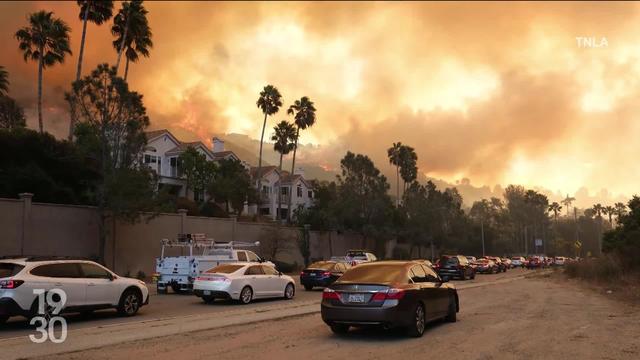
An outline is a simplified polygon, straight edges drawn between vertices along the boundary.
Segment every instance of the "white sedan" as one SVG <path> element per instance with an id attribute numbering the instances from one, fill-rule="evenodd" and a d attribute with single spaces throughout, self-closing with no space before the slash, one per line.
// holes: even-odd
<path id="1" fill-rule="evenodd" d="M 223 264 L 203 272 L 194 280 L 193 291 L 195 295 L 202 298 L 204 302 L 211 303 L 217 298 L 238 300 L 244 304 L 250 303 L 253 299 L 266 298 L 279 298 L 292 299 L 295 294 L 295 283 L 293 278 L 278 271 L 272 266 L 262 263 L 252 262 L 248 263 L 231 263 Z"/>

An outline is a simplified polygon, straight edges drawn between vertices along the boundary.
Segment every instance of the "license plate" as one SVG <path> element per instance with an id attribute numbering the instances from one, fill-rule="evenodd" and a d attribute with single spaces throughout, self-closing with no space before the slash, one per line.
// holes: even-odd
<path id="1" fill-rule="evenodd" d="M 204 290 L 203 293 L 205 295 L 211 295 L 211 291 L 209 290 Z"/>
<path id="2" fill-rule="evenodd" d="M 348 301 L 354 303 L 363 303 L 365 302 L 365 298 L 364 294 L 350 294 L 348 297 Z"/>
<path id="3" fill-rule="evenodd" d="M 316 276 L 316 273 L 311 273 L 308 275 L 312 276 Z"/>

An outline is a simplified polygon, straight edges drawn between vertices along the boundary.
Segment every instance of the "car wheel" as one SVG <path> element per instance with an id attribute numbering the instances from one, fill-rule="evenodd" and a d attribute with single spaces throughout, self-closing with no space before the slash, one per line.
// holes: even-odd
<path id="1" fill-rule="evenodd" d="M 349 325 L 341 324 L 332 324 L 331 326 L 330 324 L 331 331 L 335 334 L 344 334 L 348 333 L 350 327 Z"/>
<path id="2" fill-rule="evenodd" d="M 0 316 L 0 325 L 6 323 L 9 318 L 9 316 Z"/>
<path id="3" fill-rule="evenodd" d="M 288 300 L 294 299 L 293 298 L 295 294 L 295 288 L 293 284 L 291 283 L 290 283 L 285 287 L 284 294 L 284 298 Z"/>
<path id="4" fill-rule="evenodd" d="M 467 280 L 466 274 L 464 270 L 461 273 L 460 279 L 463 281 Z"/>
<path id="5" fill-rule="evenodd" d="M 242 304 L 249 304 L 251 301 L 253 296 L 253 292 L 251 288 L 249 286 L 245 286 L 241 291 L 239 299 Z"/>
<path id="6" fill-rule="evenodd" d="M 215 302 L 215 297 L 211 296 L 203 296 L 202 298 L 203 302 L 207 304 L 211 304 Z"/>
<path id="7" fill-rule="evenodd" d="M 142 301 L 140 293 L 134 289 L 127 289 L 122 295 L 119 303 L 118 310 L 120 315 L 129 317 L 135 315 L 138 311 L 141 305 Z"/>
<path id="8" fill-rule="evenodd" d="M 474 270 L 471 275 L 471 280 L 474 280 L 476 275 L 476 273 Z"/>
<path id="9" fill-rule="evenodd" d="M 167 294 L 168 290 L 166 286 L 163 288 L 159 288 L 161 287 L 157 286 L 157 294 Z"/>
<path id="10" fill-rule="evenodd" d="M 171 287 L 174 293 L 178 294 L 182 294 L 184 292 L 178 284 L 172 284 Z"/>
<path id="11" fill-rule="evenodd" d="M 311 291 L 313 288 L 313 286 L 309 285 L 304 285 L 304 289 L 307 291 Z"/>
<path id="12" fill-rule="evenodd" d="M 449 306 L 447 315 L 444 319 L 448 322 L 456 322 L 457 320 L 457 311 L 456 306 L 455 297 L 451 297 L 449 301 Z"/>
<path id="13" fill-rule="evenodd" d="M 426 322 L 425 312 L 424 308 L 422 304 L 418 304 L 414 312 L 413 319 L 413 324 L 409 327 L 407 332 L 409 336 L 414 337 L 421 337 L 424 333 Z"/>

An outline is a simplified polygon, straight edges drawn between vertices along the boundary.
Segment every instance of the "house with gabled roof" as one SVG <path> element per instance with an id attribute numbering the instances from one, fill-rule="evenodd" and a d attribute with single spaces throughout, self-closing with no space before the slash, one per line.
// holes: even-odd
<path id="1" fill-rule="evenodd" d="M 200 153 L 204 155 L 208 161 L 219 161 L 223 159 L 231 159 L 240 160 L 236 154 L 231 151 L 224 150 L 224 141 L 216 136 L 212 140 L 213 145 L 211 149 L 201 141 L 186 142 L 178 140 L 168 129 L 163 129 L 146 132 L 147 139 L 147 145 L 144 151 L 143 158 L 143 163 L 148 166 L 157 173 L 158 177 L 159 188 L 169 188 L 169 192 L 178 196 L 190 198 L 196 200 L 205 195 L 203 194 L 194 194 L 186 189 L 186 183 L 182 175 L 178 162 L 178 157 L 190 147 L 194 148 Z M 245 164 L 245 167 L 250 167 Z"/>
<path id="2" fill-rule="evenodd" d="M 289 197 L 291 197 L 291 205 L 292 217 L 295 210 L 299 208 L 309 208 L 313 203 L 314 196 L 312 184 L 304 178 L 304 173 L 299 167 L 293 175 L 286 171 L 281 171 L 275 166 L 265 166 L 261 168 L 260 185 L 260 199 L 257 210 L 260 215 L 271 217 L 275 220 L 286 220 L 289 212 Z M 252 167 L 250 173 L 255 182 L 257 181 L 258 171 L 258 167 Z M 278 215 L 278 209 L 280 209 L 280 213 Z"/>

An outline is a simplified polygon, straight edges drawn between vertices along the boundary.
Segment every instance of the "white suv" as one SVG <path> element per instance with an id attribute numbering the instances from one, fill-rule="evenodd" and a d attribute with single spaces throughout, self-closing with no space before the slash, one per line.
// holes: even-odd
<path id="1" fill-rule="evenodd" d="M 141 306 L 148 304 L 149 298 L 149 292 L 144 282 L 136 279 L 121 277 L 102 266 L 94 262 L 86 260 L 75 260 L 50 257 L 33 257 L 29 258 L 0 259 L 0 323 L 4 323 L 9 317 L 21 315 L 28 318 L 37 315 L 39 307 L 38 295 L 34 291 L 44 291 L 45 294 L 54 289 L 60 289 L 65 293 L 67 298 L 62 312 L 74 312 L 89 313 L 94 310 L 109 308 L 116 308 L 121 315 L 130 316 L 136 314 Z M 45 306 L 46 311 L 52 310 Z"/>

